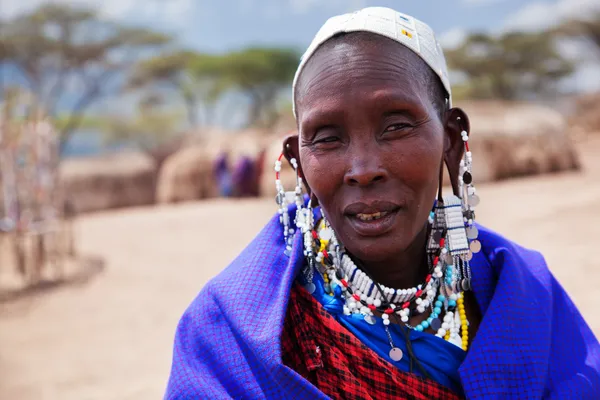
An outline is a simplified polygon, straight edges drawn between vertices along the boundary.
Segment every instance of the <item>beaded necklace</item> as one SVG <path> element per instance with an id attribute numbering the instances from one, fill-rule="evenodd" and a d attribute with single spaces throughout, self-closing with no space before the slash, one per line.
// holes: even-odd
<path id="1" fill-rule="evenodd" d="M 456 199 L 446 198 L 440 207 L 435 207 L 430 216 L 431 233 L 427 253 L 429 269 L 424 282 L 414 287 L 405 289 L 394 289 L 379 284 L 372 280 L 367 273 L 357 266 L 339 243 L 333 231 L 324 218 L 318 223 L 318 228 L 311 231 L 306 230 L 312 212 L 299 217 L 305 236 L 305 255 L 310 264 L 308 270 L 316 270 L 323 278 L 326 292 L 333 297 L 335 286 L 341 287 L 345 315 L 361 314 L 365 322 L 374 325 L 376 321 L 376 314 L 380 314 L 390 343 L 390 359 L 397 361 L 403 358 L 402 351 L 394 346 L 388 327 L 391 322 L 390 317 L 397 317 L 407 328 L 422 332 L 431 329 L 436 335 L 460 347 L 466 351 L 468 347 L 468 322 L 464 308 L 463 292 L 470 289 L 470 270 L 468 263 L 472 255 L 473 246 L 469 246 L 468 236 L 472 236 L 465 227 L 460 206 L 456 210 Z M 430 315 L 414 327 L 408 324 L 411 317 L 423 314 L 429 310 Z M 313 292 L 312 278 L 306 277 L 308 291 Z M 457 229 L 457 221 L 462 229 Z M 473 224 L 470 229 L 477 230 Z M 460 221 L 456 218 L 460 213 Z"/>

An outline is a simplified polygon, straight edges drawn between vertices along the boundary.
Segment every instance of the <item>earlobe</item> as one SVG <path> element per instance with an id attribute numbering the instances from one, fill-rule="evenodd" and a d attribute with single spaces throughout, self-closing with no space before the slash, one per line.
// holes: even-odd
<path id="1" fill-rule="evenodd" d="M 464 144 L 461 133 L 465 130 L 469 135 L 470 131 L 470 123 L 467 115 L 461 108 L 452 108 L 445 113 L 445 119 L 444 123 L 445 129 L 445 141 L 444 160 L 446 164 L 454 194 L 460 197 L 458 180 L 460 163 L 464 153 Z"/>
<path id="2" fill-rule="evenodd" d="M 282 152 L 283 152 L 285 158 L 289 161 L 293 158 L 299 161 L 299 138 L 297 134 L 293 134 L 286 137 L 283 142 L 283 148 Z"/>

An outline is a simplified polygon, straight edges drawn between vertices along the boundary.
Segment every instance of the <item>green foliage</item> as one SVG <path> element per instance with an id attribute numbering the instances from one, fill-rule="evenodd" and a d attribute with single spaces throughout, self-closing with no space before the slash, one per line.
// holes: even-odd
<path id="1" fill-rule="evenodd" d="M 600 57 L 600 11 L 596 11 L 584 19 L 574 20 L 570 20 L 562 24 L 552 31 L 554 33 L 563 36 L 565 36 L 577 39 L 582 39 L 590 45 L 589 47 L 594 49 L 596 57 Z"/>
<path id="2" fill-rule="evenodd" d="M 36 97 L 43 108 L 52 116 L 56 115 L 59 103 L 64 102 L 68 96 L 79 94 L 68 113 L 68 119 L 61 127 L 60 135 L 63 144 L 81 123 L 85 113 L 93 103 L 110 91 L 112 78 L 139 60 L 142 52 L 162 46 L 171 41 L 170 37 L 150 30 L 129 27 L 101 19 L 94 10 L 63 5 L 49 4 L 7 21 L 2 21 L 0 40 L 0 62 L 9 62 L 17 67 L 27 82 L 28 88 Z"/>
<path id="3" fill-rule="evenodd" d="M 269 126 L 274 122 L 274 118 L 277 114 L 278 95 L 281 90 L 291 85 L 300 57 L 296 51 L 290 49 L 270 48 L 251 48 L 226 55 L 220 60 L 220 77 L 222 90 L 237 90 L 247 95 L 250 101 L 249 118 L 249 125 Z"/>
<path id="4" fill-rule="evenodd" d="M 137 65 L 130 77 L 128 87 L 132 89 L 162 87 L 166 86 L 175 89 L 185 102 L 188 115 L 188 121 L 191 126 L 199 125 L 199 120 L 196 111 L 199 107 L 203 108 L 205 118 L 204 123 L 209 123 L 212 109 L 217 101 L 227 92 L 234 91 L 245 94 L 249 100 L 249 125 L 270 125 L 277 114 L 278 95 L 281 89 L 290 85 L 299 59 L 298 53 L 292 50 L 283 48 L 251 48 L 221 55 L 195 53 L 186 51 L 160 55 Z"/>
<path id="5" fill-rule="evenodd" d="M 484 34 L 474 34 L 468 37 L 460 47 L 445 53 L 451 69 L 462 72 L 467 78 L 467 82 L 459 90 L 463 96 L 474 98 L 492 98 L 510 100 L 533 96 L 547 96 L 555 93 L 557 81 L 573 72 L 573 65 L 557 51 L 554 41 L 554 37 L 546 33 L 527 33 L 516 32 L 506 34 L 498 38 Z"/>

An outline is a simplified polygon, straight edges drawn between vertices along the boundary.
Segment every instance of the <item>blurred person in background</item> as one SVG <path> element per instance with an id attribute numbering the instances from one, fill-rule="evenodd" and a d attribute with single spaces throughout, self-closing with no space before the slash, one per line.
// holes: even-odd
<path id="1" fill-rule="evenodd" d="M 257 164 L 248 155 L 244 155 L 236 163 L 232 173 L 232 181 L 234 188 L 235 197 L 257 197 L 256 188 L 258 187 L 257 178 Z"/>
<path id="2" fill-rule="evenodd" d="M 271 399 L 290 398 L 323 399 L 476 399 L 593 399 L 600 393 L 600 345 L 574 304 L 549 270 L 541 254 L 518 245 L 475 222 L 475 208 L 480 202 L 473 181 L 469 118 L 463 110 L 453 107 L 445 57 L 429 25 L 390 9 L 375 7 L 328 19 L 303 56 L 294 81 L 294 109 L 299 133 L 284 142 L 283 154 L 297 171 L 296 188 L 283 189 L 280 176 L 282 157 L 275 164 L 279 212 L 229 267 L 207 284 L 182 317 L 176 334 L 172 369 L 166 399 Z M 445 168 L 451 181 L 452 193 L 443 193 L 442 187 Z"/>
<path id="3" fill-rule="evenodd" d="M 214 178 L 217 183 L 219 189 L 219 193 L 221 197 L 229 197 L 233 195 L 233 187 L 232 174 L 229 169 L 228 154 L 224 150 L 214 162 L 213 170 L 213 174 Z"/>

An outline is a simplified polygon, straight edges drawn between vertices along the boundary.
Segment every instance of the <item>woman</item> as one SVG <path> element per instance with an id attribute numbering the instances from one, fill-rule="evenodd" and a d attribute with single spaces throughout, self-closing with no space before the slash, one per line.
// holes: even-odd
<path id="1" fill-rule="evenodd" d="M 297 188 L 286 193 L 279 182 L 280 159 L 276 164 L 279 213 L 229 267 L 207 284 L 180 321 L 176 337 L 172 373 L 165 398 L 256 399 L 266 398 L 427 399 L 483 398 L 488 399 L 592 399 L 600 392 L 600 346 L 571 300 L 549 271 L 541 255 L 521 247 L 474 223 L 474 208 L 479 201 L 472 180 L 468 116 L 451 105 L 451 93 L 443 54 L 429 27 L 415 19 L 386 8 L 367 8 L 356 13 L 332 18 L 322 27 L 302 59 L 294 83 L 294 103 L 299 135 L 285 140 L 284 155 L 298 172 Z M 441 194 L 444 166 L 448 171 L 454 194 Z"/>

